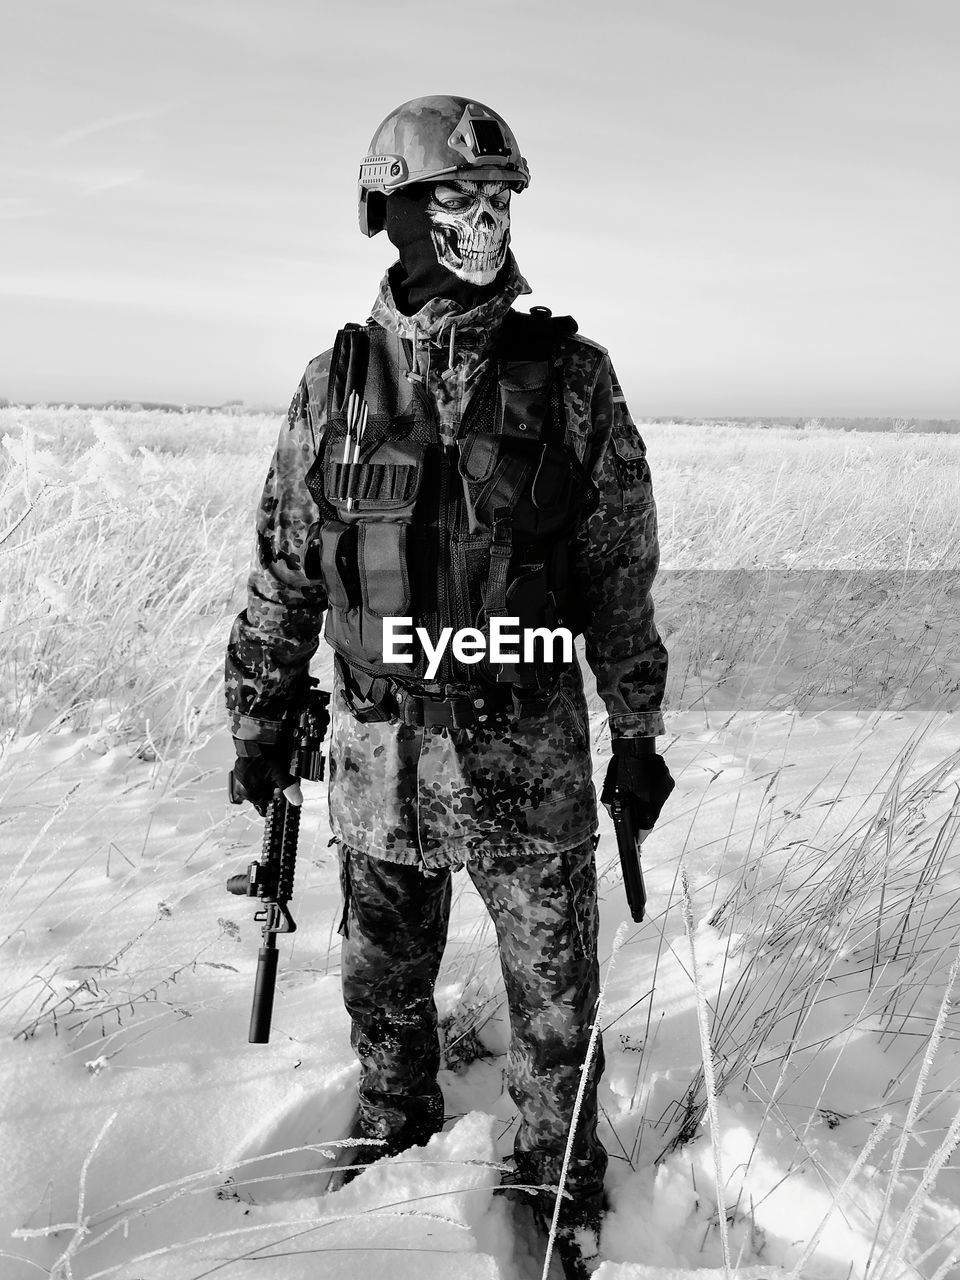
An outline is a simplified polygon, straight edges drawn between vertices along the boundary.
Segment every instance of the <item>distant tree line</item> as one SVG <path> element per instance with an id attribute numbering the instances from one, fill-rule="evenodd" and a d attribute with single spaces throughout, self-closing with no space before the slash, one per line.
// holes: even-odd
<path id="1" fill-rule="evenodd" d="M 889 417 L 796 417 L 786 416 L 693 418 L 673 416 L 648 417 L 643 420 L 658 423 L 682 422 L 705 426 L 735 426 L 756 429 L 767 429 L 775 427 L 793 428 L 797 430 L 820 429 L 843 431 L 886 432 L 898 434 L 911 433 L 960 433 L 960 420 L 945 419 Z"/>
<path id="2" fill-rule="evenodd" d="M 99 402 L 57 401 L 50 400 L 30 402 L 20 401 L 12 403 L 17 407 L 30 408 L 75 409 L 87 411 L 119 411 L 134 412 L 145 411 L 171 413 L 225 412 L 238 416 L 255 416 L 267 414 L 285 415 L 287 409 L 274 405 L 252 405 L 239 401 L 229 401 L 219 405 L 141 401 L 119 399 Z M 11 408 L 11 401 L 0 396 L 0 408 Z"/>
<path id="3" fill-rule="evenodd" d="M 960 420 L 946 419 L 890 417 L 854 417 L 758 416 L 695 418 L 680 415 L 644 416 L 643 421 L 658 423 L 683 422 L 701 426 L 734 426 L 754 429 L 789 428 L 800 430 L 822 429 L 840 431 L 885 432 L 898 434 L 913 433 L 960 433 Z M 92 403 L 69 401 L 11 402 L 7 397 L 0 397 L 0 410 L 18 405 L 24 407 L 67 408 L 90 410 L 156 411 L 169 413 L 228 412 L 237 416 L 248 416 L 286 413 L 285 407 L 263 404 L 248 404 L 242 401 L 232 400 L 216 406 L 195 404 L 142 401 L 114 400 Z"/>

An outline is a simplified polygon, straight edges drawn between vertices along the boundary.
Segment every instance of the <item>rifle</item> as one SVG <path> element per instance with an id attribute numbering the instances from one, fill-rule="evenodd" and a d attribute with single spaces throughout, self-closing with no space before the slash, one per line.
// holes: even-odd
<path id="1" fill-rule="evenodd" d="M 249 1043 L 269 1043 L 278 961 L 276 934 L 295 932 L 297 927 L 288 907 L 293 890 L 301 807 L 291 803 L 280 788 L 276 788 L 266 814 L 260 860 L 250 862 L 245 873 L 232 876 L 226 882 L 226 890 L 239 896 L 258 897 L 264 905 L 255 913 L 254 920 L 263 924 L 248 1038 Z M 290 772 L 297 780 L 321 781 L 324 776 L 323 742 L 329 722 L 329 693 L 316 687 L 317 682 L 312 679 L 292 735 Z M 232 769 L 227 780 L 230 803 L 241 804 L 245 797 L 238 787 Z"/>

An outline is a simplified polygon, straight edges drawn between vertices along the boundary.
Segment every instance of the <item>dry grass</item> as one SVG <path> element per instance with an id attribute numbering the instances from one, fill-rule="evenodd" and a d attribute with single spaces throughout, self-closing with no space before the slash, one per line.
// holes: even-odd
<path id="1" fill-rule="evenodd" d="M 0 410 L 0 430 L 6 445 L 0 463 L 0 562 L 5 588 L 0 609 L 0 707 L 3 723 L 20 733 L 48 708 L 76 728 L 107 727 L 153 756 L 182 751 L 219 714 L 219 677 L 225 628 L 236 611 L 253 543 L 251 515 L 277 429 L 276 421 L 186 414 L 181 422 L 166 415 L 37 411 L 17 414 Z"/>
<path id="2" fill-rule="evenodd" d="M 661 535 L 663 568 L 709 570 L 750 569 L 957 569 L 960 565 L 960 513 L 955 498 L 960 489 L 960 439 L 952 436 L 839 434 L 825 430 L 797 432 L 785 428 L 759 432 L 737 427 L 704 429 L 681 424 L 639 424 L 651 459 Z"/>
<path id="3" fill-rule="evenodd" d="M 719 1230 L 742 1214 L 741 1195 L 768 1124 L 790 1130 L 796 1145 L 795 1168 L 816 1172 L 833 1198 L 829 1216 L 842 1213 L 875 1239 L 864 1269 L 853 1272 L 877 1280 L 934 1272 L 921 1268 L 909 1247 L 927 1196 L 960 1138 L 960 1089 L 949 1064 L 960 1043 L 955 987 L 960 961 L 960 878 L 946 860 L 960 826 L 960 751 L 916 776 L 910 776 L 919 734 L 862 804 L 858 816 L 823 842 L 819 830 L 789 841 L 792 811 L 775 820 L 777 770 L 755 821 L 735 837 L 744 850 L 739 863 L 726 862 L 715 883 L 698 885 L 701 899 L 714 889 L 715 905 L 702 919 L 725 940 L 719 991 L 711 1005 L 698 970 L 689 891 L 674 892 L 652 922 L 666 944 L 657 951 L 651 987 L 656 990 L 661 959 L 673 944 L 681 914 L 694 958 L 689 972 L 699 1013 L 702 1064 L 685 1093 L 660 1115 L 649 1119 L 639 1106 L 632 1163 L 656 1133 L 664 1137 L 657 1162 L 697 1138 L 707 1112 L 714 1141 Z M 826 1106 L 831 1077 L 863 1035 L 892 1051 L 890 1083 L 878 1106 L 863 1115 L 871 1130 L 862 1152 L 840 1185 L 819 1160 L 811 1131 L 825 1116 L 838 1122 Z M 720 1166 L 716 1096 L 747 1096 L 764 1108 L 749 1157 L 731 1178 Z M 815 1101 L 798 1124 L 792 1101 L 822 1054 L 836 1055 Z M 869 1155 L 885 1193 L 879 1212 L 858 1203 L 856 1178 Z M 654 997 L 651 992 L 635 1097 L 642 1097 Z M 941 1140 L 919 1167 L 905 1168 L 906 1150 L 923 1150 L 932 1130 Z M 813 805 L 838 789 L 827 777 L 804 801 Z M 793 1271 L 799 1277 L 816 1246 L 812 1238 Z M 944 1249 L 927 1249 L 927 1264 L 945 1266 Z M 722 1191 L 732 1186 L 734 1204 Z"/>
<path id="4" fill-rule="evenodd" d="M 0 461 L 0 560 L 5 588 L 0 611 L 0 689 L 4 722 L 20 732 L 44 705 L 79 726 L 110 724 L 125 741 L 135 735 L 146 753 L 180 752 L 219 712 L 219 672 L 225 628 L 239 607 L 252 545 L 252 512 L 280 420 L 212 412 L 172 415 L 142 411 L 0 410 L 0 432 L 8 442 Z M 808 603 L 823 600 L 806 641 L 812 667 L 857 680 L 857 670 L 830 662 L 832 648 L 850 654 L 848 627 L 859 616 L 914 628 L 911 638 L 927 654 L 938 638 L 941 616 L 958 608 L 954 571 L 960 564 L 960 440 L 934 436 L 884 437 L 719 428 L 709 431 L 644 425 L 655 468 L 664 576 L 657 588 L 668 638 L 675 629 L 667 608 L 699 631 L 688 644 L 696 659 L 673 696 L 683 702 L 702 682 L 735 677 L 746 649 L 763 644 L 767 670 L 801 623 L 809 631 Z M 832 571 L 829 589 L 794 576 L 803 570 Z M 739 629 L 724 628 L 722 616 L 738 606 L 748 607 Z M 868 668 L 884 637 L 882 624 L 873 651 L 853 647 Z M 896 685 L 903 672 L 881 669 L 878 682 Z M 952 672 L 928 671 L 931 684 L 956 678 Z M 940 573 L 936 584 L 909 576 L 920 571 Z M 862 599 L 866 591 L 885 594 L 886 602 Z M 665 575 L 672 570 L 694 570 L 676 580 Z"/>

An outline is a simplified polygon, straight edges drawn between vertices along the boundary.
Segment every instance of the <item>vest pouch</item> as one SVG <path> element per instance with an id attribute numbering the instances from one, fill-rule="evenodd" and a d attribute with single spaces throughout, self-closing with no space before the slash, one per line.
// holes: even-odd
<path id="1" fill-rule="evenodd" d="M 358 543 L 358 526 L 331 520 L 323 525 L 320 532 L 320 570 L 329 604 L 333 609 L 345 611 L 360 604 L 360 582 L 357 551 Z"/>
<path id="2" fill-rule="evenodd" d="M 489 663 L 491 675 L 499 683 L 508 683 L 545 688 L 551 687 L 564 664 L 560 661 L 544 662 L 544 653 L 556 652 L 556 644 L 549 648 L 542 639 L 535 642 L 532 661 L 524 661 L 524 637 L 526 632 L 535 628 L 554 628 L 556 624 L 556 610 L 553 594 L 549 591 L 545 566 L 522 574 L 509 584 L 506 594 L 506 617 L 519 619 L 519 640 L 512 650 L 518 654 L 517 662 Z"/>
<path id="3" fill-rule="evenodd" d="M 549 365 L 545 362 L 530 361 L 526 362 L 507 362 L 502 365 L 499 380 L 501 408 L 501 431 L 503 435 L 539 439 L 547 408 L 549 393 Z"/>
<path id="4" fill-rule="evenodd" d="M 539 533 L 549 533 L 569 520 L 574 476 L 569 458 L 563 450 L 544 446 L 531 489 L 531 501 L 540 518 Z"/>
<path id="5" fill-rule="evenodd" d="M 459 442 L 459 470 L 468 481 L 476 483 L 488 480 L 492 474 L 499 452 L 499 438 L 495 435 L 483 433 L 475 433 L 466 440 Z"/>
<path id="6" fill-rule="evenodd" d="M 358 556 L 363 611 L 377 618 L 408 616 L 410 601 L 410 589 L 406 547 L 408 525 L 395 521 L 385 522 L 363 522 L 359 525 Z"/>
<path id="7" fill-rule="evenodd" d="M 526 530 L 529 520 L 525 513 L 529 506 L 530 485 L 539 465 L 542 447 L 537 439 L 525 440 L 486 435 L 474 437 L 467 454 L 461 460 L 461 470 L 472 483 L 471 498 L 478 516 L 487 525 L 491 527 L 496 510 L 505 508 L 511 511 L 514 524 L 518 530 Z"/>
<path id="8" fill-rule="evenodd" d="M 374 673 L 384 668 L 383 651 L 383 618 L 409 616 L 411 598 L 407 560 L 408 524 L 393 520 L 380 521 L 362 520 L 349 525 L 334 521 L 329 522 L 328 557 L 332 564 L 330 606 L 326 612 L 324 633 L 327 641 L 347 662 Z M 397 669 L 405 678 L 415 678 L 422 673 L 417 661 Z M 350 580 L 350 569 L 355 569 L 356 583 Z M 339 604 L 346 599 L 346 609 Z"/>
<path id="9" fill-rule="evenodd" d="M 419 492 L 423 471 L 423 446 L 406 439 L 364 440 L 357 460 L 344 463 L 344 435 L 331 437 L 327 445 L 324 473 L 324 495 L 329 503 L 336 507 L 341 520 L 350 522 L 369 514 L 385 520 L 405 521 L 411 519 Z M 349 511 L 346 503 L 352 499 Z"/>
<path id="10" fill-rule="evenodd" d="M 349 663 L 375 669 L 382 666 L 383 626 L 382 619 L 373 616 L 358 606 L 345 612 L 334 608 L 328 609 L 325 616 L 324 634 L 328 644 Z"/>

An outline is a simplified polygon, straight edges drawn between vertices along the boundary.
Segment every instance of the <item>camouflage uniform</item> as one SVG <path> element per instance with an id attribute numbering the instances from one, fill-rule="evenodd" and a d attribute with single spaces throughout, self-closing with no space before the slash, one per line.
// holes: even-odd
<path id="1" fill-rule="evenodd" d="M 330 757 L 330 827 L 339 842 L 348 907 L 344 920 L 344 991 L 362 1064 L 360 1097 L 369 1121 L 394 1134 L 402 1120 L 436 1099 L 436 1018 L 431 995 L 445 935 L 450 870 L 466 865 L 495 922 L 511 1010 L 511 1089 L 522 1115 L 517 1151 L 536 1152 L 551 1169 L 560 1153 L 596 999 L 596 899 L 593 854 L 596 818 L 587 714 L 579 669 L 566 669 L 559 693 L 546 713 L 522 719 L 504 711 L 465 733 L 386 722 L 361 723 L 352 716 L 335 681 Z M 650 589 L 658 564 L 656 513 L 644 445 L 629 414 L 605 349 L 577 334 L 562 341 L 567 441 L 599 490 L 600 506 L 579 526 L 571 545 L 571 572 L 588 620 L 584 629 L 586 651 L 615 736 L 651 736 L 664 732 L 660 709 L 668 659 L 655 627 Z M 321 516 L 304 482 L 325 426 L 328 352 L 309 364 L 281 433 L 261 498 L 247 607 L 233 625 L 227 656 L 227 700 L 236 736 L 270 743 L 315 651 L 327 601 L 311 559 Z M 488 364 L 491 339 L 515 297 L 530 291 L 510 254 L 508 286 L 492 299 L 463 314 L 451 300 L 436 298 L 411 317 L 398 312 L 385 276 L 372 316 L 384 329 L 412 341 L 420 373 L 437 406 L 440 422 L 454 434 Z M 595 1136 L 595 1093 L 591 1089 L 583 1119 L 578 1157 L 585 1181 L 601 1172 L 605 1158 Z"/>

